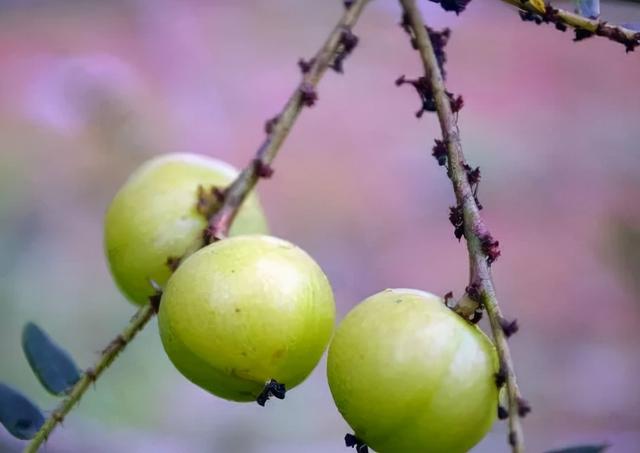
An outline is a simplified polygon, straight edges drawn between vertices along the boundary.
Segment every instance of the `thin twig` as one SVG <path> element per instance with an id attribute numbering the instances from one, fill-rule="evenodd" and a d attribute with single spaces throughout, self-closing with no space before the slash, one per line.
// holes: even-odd
<path id="1" fill-rule="evenodd" d="M 224 199 L 221 205 L 210 218 L 211 241 L 226 236 L 236 214 L 245 199 L 254 187 L 260 177 L 269 177 L 272 172 L 271 165 L 303 107 L 312 105 L 317 98 L 315 88 L 328 68 L 333 67 L 336 71 L 341 72 L 343 59 L 354 47 L 357 39 L 351 32 L 351 28 L 356 22 L 369 0 L 345 1 L 345 12 L 325 43 L 308 66 L 303 68 L 303 80 L 292 95 L 277 119 L 268 122 L 267 138 L 259 148 L 255 157 L 223 193 Z M 82 377 L 70 390 L 68 395 L 50 415 L 41 428 L 25 449 L 25 453 L 36 452 L 56 427 L 75 406 L 92 383 L 96 381 L 117 356 L 144 327 L 157 311 L 157 294 L 150 303 L 145 305 L 138 310 L 127 326 L 103 351 L 99 359 L 93 367 L 86 370 Z"/>
<path id="2" fill-rule="evenodd" d="M 31 453 L 36 452 L 39 448 L 47 439 L 56 426 L 62 422 L 65 417 L 79 401 L 89 387 L 107 368 L 115 359 L 120 352 L 127 346 L 144 327 L 154 315 L 154 310 L 150 304 L 146 304 L 138 310 L 124 330 L 102 351 L 100 357 L 93 367 L 86 370 L 79 381 L 73 386 L 68 395 L 56 408 L 49 416 L 38 432 L 24 450 L 25 453 Z"/>
<path id="3" fill-rule="evenodd" d="M 313 105 L 317 98 L 316 87 L 323 74 L 336 63 L 341 61 L 344 56 L 342 52 L 350 50 L 354 37 L 351 30 L 369 0 L 356 0 L 351 2 L 345 2 L 346 8 L 343 16 L 315 57 L 308 62 L 301 61 L 300 65 L 303 72 L 303 78 L 297 89 L 290 98 L 279 115 L 267 123 L 267 137 L 258 150 L 252 164 L 247 166 L 235 181 L 224 193 L 225 200 L 223 206 L 211 219 L 208 233 L 204 239 L 209 243 L 225 236 L 239 206 L 254 186 L 260 177 L 269 177 L 272 172 L 271 164 L 301 111 L 304 107 Z M 340 71 L 341 67 L 337 66 L 333 68 Z"/>
<path id="4" fill-rule="evenodd" d="M 640 32 L 617 25 L 609 23 L 603 20 L 588 18 L 572 12 L 554 7 L 541 1 L 534 2 L 529 0 L 500 0 L 506 3 L 516 6 L 522 11 L 521 16 L 522 20 L 529 20 L 539 23 L 553 23 L 558 30 L 565 31 L 569 26 L 575 30 L 575 41 L 582 40 L 594 36 L 601 36 L 624 45 L 627 52 L 633 51 L 635 47 L 640 46 Z"/>
<path id="5" fill-rule="evenodd" d="M 463 298 L 468 300 L 475 299 L 485 307 L 489 317 L 495 343 L 501 365 L 498 375 L 506 380 L 509 408 L 509 441 L 513 452 L 520 453 L 524 451 L 524 440 L 519 415 L 525 402 L 520 395 L 505 332 L 502 326 L 503 320 L 496 296 L 491 274 L 487 245 L 490 235 L 480 215 L 480 209 L 469 181 L 468 168 L 462 148 L 456 119 L 451 108 L 451 96 L 446 91 L 443 78 L 433 46 L 414 0 L 399 0 L 402 6 L 415 40 L 415 44 L 420 55 L 435 103 L 444 143 L 447 149 L 448 173 L 453 185 L 458 205 L 462 211 L 463 221 L 463 232 L 466 239 L 470 266 L 470 282 L 468 292 L 471 297 Z M 472 302 L 466 311 L 461 308 L 462 316 L 469 317 L 475 309 Z"/>

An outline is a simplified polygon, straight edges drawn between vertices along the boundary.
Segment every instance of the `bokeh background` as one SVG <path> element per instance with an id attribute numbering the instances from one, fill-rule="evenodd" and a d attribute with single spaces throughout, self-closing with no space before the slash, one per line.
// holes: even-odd
<path id="1" fill-rule="evenodd" d="M 4 1 L 0 1 L 0 379 L 32 396 L 43 408 L 53 408 L 56 400 L 41 389 L 20 350 L 20 330 L 28 319 L 38 322 L 73 354 L 80 366 L 87 366 L 136 310 L 115 290 L 102 251 L 102 216 L 111 197 L 133 169 L 150 156 L 171 151 L 189 151 L 220 157 L 242 167 L 263 139 L 263 121 L 277 113 L 300 78 L 296 60 L 314 54 L 341 13 L 341 1 L 259 0 L 238 2 L 230 0 Z M 444 13 L 434 4 L 423 1 L 424 13 L 433 27 L 452 27 L 453 36 L 448 47 L 448 87 L 466 98 L 459 125 L 470 162 L 481 166 L 484 178 L 480 190 L 485 216 L 504 253 L 493 267 L 499 296 L 508 317 L 518 317 L 523 329 L 511 342 L 521 386 L 534 411 L 525 420 L 526 440 L 532 452 L 583 442 L 611 442 L 611 453 L 640 452 L 640 126 L 640 56 L 599 38 L 573 44 L 570 34 L 520 21 L 515 10 L 497 1 L 476 0 L 461 17 Z M 394 87 L 395 78 L 420 74 L 419 60 L 398 26 L 399 6 L 392 0 L 374 1 L 355 30 L 362 40 L 341 74 L 329 73 L 321 83 L 318 106 L 304 111 L 277 159 L 275 177 L 261 183 L 259 191 L 275 234 L 301 245 L 321 263 L 334 285 L 340 317 L 364 297 L 387 287 L 416 287 L 440 294 L 452 290 L 460 296 L 467 281 L 466 247 L 456 241 L 446 215 L 454 197 L 448 179 L 429 153 L 434 138 L 439 136 L 435 116 L 413 117 L 420 103 L 413 89 Z M 154 320 L 87 395 L 47 444 L 45 452 L 344 452 L 343 435 L 349 430 L 333 406 L 324 376 L 324 360 L 306 383 L 267 408 L 218 400 L 182 378 L 163 354 Z M 603 17 L 614 22 L 640 22 L 640 7 L 632 3 L 604 2 Z M 499 423 L 474 452 L 507 452 L 505 423 Z M 0 451 L 15 452 L 23 446 L 0 428 Z"/>

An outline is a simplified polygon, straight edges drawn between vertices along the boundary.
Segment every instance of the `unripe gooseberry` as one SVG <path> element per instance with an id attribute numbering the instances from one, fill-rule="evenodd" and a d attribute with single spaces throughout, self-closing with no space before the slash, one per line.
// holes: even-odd
<path id="1" fill-rule="evenodd" d="M 253 401 L 262 391 L 266 382 L 275 379 L 289 390 L 302 382 L 315 367 L 328 343 L 334 327 L 335 307 L 331 287 L 322 270 L 307 253 L 287 241 L 269 236 L 247 235 L 221 240 L 203 248 L 186 259 L 169 280 L 162 297 L 158 316 L 160 333 L 164 349 L 177 369 L 192 382 L 217 396 L 236 401 Z"/>
<path id="2" fill-rule="evenodd" d="M 329 348 L 328 359 L 328 381 L 335 402 L 342 415 L 355 432 L 355 436 L 379 453 L 464 453 L 482 439 L 494 422 L 499 397 L 494 375 L 497 370 L 497 358 L 494 347 L 484 333 L 445 306 L 441 298 L 426 292 L 407 289 L 389 289 L 369 297 L 353 309 L 340 324 Z"/>
<path id="3" fill-rule="evenodd" d="M 203 245 L 203 232 L 207 224 L 205 216 L 197 211 L 199 185 L 208 191 L 214 186 L 222 189 L 233 181 L 238 173 L 233 167 L 223 161 L 200 155 L 183 153 L 161 155 L 146 162 L 132 174 L 113 199 L 106 213 L 104 239 L 106 252 L 111 272 L 117 285 L 129 300 L 143 305 L 154 292 L 151 280 L 163 287 L 172 272 L 167 260 L 185 258 Z M 228 234 L 268 233 L 267 223 L 257 197 L 251 193 L 239 211 Z"/>

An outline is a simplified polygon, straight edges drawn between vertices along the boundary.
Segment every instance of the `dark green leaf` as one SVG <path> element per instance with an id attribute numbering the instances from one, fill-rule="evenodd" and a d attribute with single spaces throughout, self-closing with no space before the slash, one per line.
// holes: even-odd
<path id="1" fill-rule="evenodd" d="M 22 346 L 31 368 L 43 386 L 51 393 L 57 395 L 63 394 L 75 384 L 80 378 L 80 374 L 77 367 L 67 352 L 54 343 L 48 335 L 36 325 L 32 323 L 28 323 L 23 329 L 22 340 Z"/>
<path id="2" fill-rule="evenodd" d="M 20 439 L 27 440 L 33 438 L 43 424 L 45 419 L 38 407 L 22 394 L 0 382 L 0 423 L 14 436 Z"/>
<path id="3" fill-rule="evenodd" d="M 564 448 L 555 450 L 551 450 L 545 453 L 600 453 L 605 451 L 610 445 L 608 444 L 594 444 L 590 445 L 582 445 Z"/>

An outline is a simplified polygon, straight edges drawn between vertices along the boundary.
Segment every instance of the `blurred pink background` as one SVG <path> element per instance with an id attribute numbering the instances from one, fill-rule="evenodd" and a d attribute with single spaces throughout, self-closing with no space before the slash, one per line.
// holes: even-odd
<path id="1" fill-rule="evenodd" d="M 0 379 L 32 396 L 42 407 L 53 408 L 56 402 L 39 387 L 20 350 L 20 329 L 28 319 L 39 323 L 86 367 L 135 311 L 113 287 L 102 253 L 102 216 L 111 197 L 133 169 L 151 155 L 174 151 L 199 152 L 244 165 L 263 139 L 263 122 L 279 111 L 300 78 L 296 60 L 314 54 L 343 10 L 340 1 L 122 0 L 108 2 L 59 0 L 46 2 L 0 1 Z M 640 452 L 640 279 L 640 53 L 625 55 L 623 47 L 597 38 L 578 43 L 550 27 L 521 22 L 515 10 L 497 1 L 475 0 L 463 15 L 446 14 L 430 2 L 421 2 L 431 27 L 452 27 L 453 35 L 448 48 L 448 88 L 466 99 L 459 120 L 466 156 L 484 172 L 480 192 L 485 217 L 504 252 L 494 266 L 495 281 L 506 316 L 519 319 L 522 330 L 511 342 L 520 384 L 534 411 L 523 422 L 531 453 L 577 443 L 609 441 L 612 453 Z M 467 281 L 466 248 L 455 240 L 447 215 L 454 196 L 448 179 L 429 153 L 434 138 L 440 137 L 435 115 L 414 118 L 420 100 L 412 89 L 393 86 L 398 75 L 412 77 L 421 73 L 418 58 L 398 24 L 400 12 L 396 1 L 373 1 L 355 30 L 361 41 L 340 75 L 330 72 L 320 84 L 318 106 L 304 111 L 275 163 L 276 174 L 259 188 L 274 234 L 299 244 L 320 262 L 334 285 L 340 316 L 365 297 L 386 287 L 414 287 L 437 293 L 461 294 Z M 218 400 L 182 378 L 163 354 L 154 321 L 86 396 L 48 443 L 46 452 L 347 452 L 342 436 L 349 430 L 333 405 L 325 380 L 324 360 L 306 383 L 266 408 Z M 640 7 L 631 3 L 603 2 L 603 17 L 614 22 L 640 22 Z M 507 452 L 505 423 L 497 422 L 489 435 L 473 452 Z M 19 451 L 22 445 L 0 428 L 0 451 Z"/>

